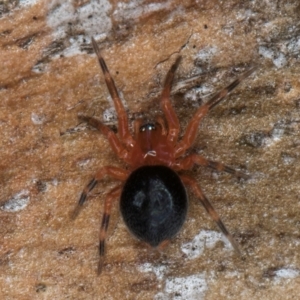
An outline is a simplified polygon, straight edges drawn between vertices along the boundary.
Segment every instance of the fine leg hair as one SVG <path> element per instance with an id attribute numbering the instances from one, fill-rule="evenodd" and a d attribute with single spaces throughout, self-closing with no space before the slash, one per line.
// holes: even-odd
<path id="1" fill-rule="evenodd" d="M 186 128 L 186 131 L 182 139 L 175 148 L 175 157 L 179 157 L 189 148 L 190 148 L 196 137 L 200 121 L 209 111 L 211 109 L 225 99 L 228 94 L 236 87 L 247 77 L 251 75 L 256 69 L 256 67 L 253 67 L 247 71 L 225 88 L 219 92 L 215 94 L 212 98 L 198 109 Z"/>
<path id="2" fill-rule="evenodd" d="M 97 119 L 93 117 L 84 116 L 82 115 L 78 115 L 78 118 L 82 121 L 86 122 L 90 125 L 99 130 L 103 135 L 107 137 L 107 139 L 109 142 L 112 149 L 116 154 L 118 157 L 129 163 L 128 158 L 129 160 L 129 153 L 128 151 L 120 141 L 117 136 L 112 130 Z"/>
<path id="3" fill-rule="evenodd" d="M 168 126 L 168 130 L 167 141 L 174 145 L 176 144 L 179 132 L 180 127 L 178 118 L 172 106 L 170 99 L 170 94 L 173 81 L 175 72 L 181 59 L 180 55 L 171 67 L 166 77 L 164 86 L 161 97 L 161 106 L 166 118 Z"/>
<path id="4" fill-rule="evenodd" d="M 180 177 L 184 183 L 190 187 L 195 195 L 200 199 L 200 201 L 208 213 L 212 218 L 229 241 L 236 252 L 240 255 L 241 255 L 240 251 L 236 242 L 225 226 L 221 219 L 214 208 L 206 197 L 203 193 L 196 180 L 190 177 L 185 175 L 181 175 Z"/>
<path id="5" fill-rule="evenodd" d="M 100 275 L 102 270 L 104 260 L 105 250 L 105 240 L 109 223 L 112 204 L 112 201 L 116 199 L 120 196 L 122 188 L 122 186 L 118 186 L 114 188 L 107 194 L 105 201 L 103 216 L 101 224 L 99 240 L 99 260 L 97 273 Z"/>
<path id="6" fill-rule="evenodd" d="M 107 87 L 114 103 L 118 118 L 118 128 L 120 133 L 120 137 L 121 139 L 129 149 L 133 147 L 135 143 L 135 142 L 131 135 L 129 131 L 128 122 L 128 118 L 124 107 L 121 101 L 116 88 L 114 81 L 109 72 L 105 62 L 102 56 L 101 55 L 100 50 L 94 38 L 92 38 L 92 44 L 95 52 L 98 58 L 99 63 L 103 73 Z"/>
<path id="7" fill-rule="evenodd" d="M 101 180 L 107 175 L 113 178 L 118 180 L 125 181 L 129 175 L 128 171 L 125 170 L 120 168 L 108 166 L 107 166 L 100 169 L 93 178 L 84 189 L 81 195 L 78 203 L 76 207 L 71 216 L 73 220 L 74 219 L 76 218 L 83 206 L 89 194 L 94 188 L 100 180 Z"/>
<path id="8" fill-rule="evenodd" d="M 232 168 L 221 163 L 209 160 L 200 155 L 196 154 L 191 154 L 181 159 L 177 159 L 176 162 L 176 166 L 175 164 L 174 169 L 178 170 L 187 170 L 191 169 L 194 165 L 195 164 L 207 167 L 209 167 L 217 171 L 222 172 L 226 172 L 235 176 L 239 178 L 249 179 L 251 177 L 250 176 L 242 172 L 236 170 Z"/>

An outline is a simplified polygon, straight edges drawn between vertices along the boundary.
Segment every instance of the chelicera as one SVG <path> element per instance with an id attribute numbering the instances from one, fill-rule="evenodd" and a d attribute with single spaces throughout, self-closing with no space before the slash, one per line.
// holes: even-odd
<path id="1" fill-rule="evenodd" d="M 120 208 L 123 219 L 131 233 L 139 239 L 156 248 L 162 249 L 180 230 L 186 218 L 188 206 L 188 198 L 186 193 L 185 186 L 189 187 L 230 242 L 234 249 L 239 253 L 238 246 L 213 207 L 202 191 L 196 180 L 188 175 L 182 174 L 182 171 L 191 169 L 195 164 L 212 168 L 218 171 L 224 171 L 239 177 L 247 178 L 248 176 L 220 163 L 208 160 L 202 156 L 194 153 L 186 155 L 186 151 L 191 147 L 196 138 L 198 127 L 201 120 L 212 108 L 218 104 L 245 78 L 253 72 L 254 68 L 249 69 L 227 87 L 217 93 L 208 101 L 198 109 L 190 121 L 182 138 L 178 141 L 180 126 L 178 118 L 171 104 L 170 95 L 174 74 L 180 61 L 179 56 L 167 74 L 161 96 L 161 106 L 166 122 L 161 118 L 157 118 L 156 122 L 143 124 L 140 119 L 134 122 L 134 136 L 129 132 L 128 119 L 126 112 L 118 94 L 114 81 L 109 72 L 105 62 L 94 39 L 91 40 L 105 79 L 106 85 L 113 100 L 118 118 L 118 135 L 96 118 L 79 115 L 79 118 L 100 131 L 108 140 L 113 151 L 120 158 L 129 166 L 125 169 L 113 166 L 107 166 L 100 168 L 93 178 L 84 189 L 73 215 L 75 218 L 82 207 L 91 191 L 104 177 L 108 176 L 121 182 L 106 195 L 100 233 L 98 274 L 102 271 L 105 248 L 105 240 L 110 218 L 111 208 L 115 199 L 120 199 Z"/>

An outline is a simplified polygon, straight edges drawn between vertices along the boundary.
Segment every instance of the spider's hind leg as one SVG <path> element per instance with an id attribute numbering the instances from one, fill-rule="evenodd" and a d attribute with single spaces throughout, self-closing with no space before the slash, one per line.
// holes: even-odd
<path id="1" fill-rule="evenodd" d="M 104 211 L 101 224 L 99 240 L 99 256 L 100 254 L 98 266 L 97 272 L 99 276 L 100 275 L 102 271 L 104 259 L 105 251 L 105 240 L 109 222 L 111 210 L 112 202 L 114 200 L 121 194 L 122 186 L 117 186 L 108 193 L 105 200 Z"/>
<path id="2" fill-rule="evenodd" d="M 226 237 L 231 244 L 235 251 L 240 255 L 241 255 L 241 253 L 237 244 L 233 237 L 229 232 L 222 221 L 218 214 L 212 205 L 203 193 L 201 189 L 197 183 L 196 180 L 190 177 L 185 175 L 181 175 L 180 177 L 184 183 L 190 187 L 195 195 L 200 199 L 200 201 L 208 213 L 212 218 Z"/>

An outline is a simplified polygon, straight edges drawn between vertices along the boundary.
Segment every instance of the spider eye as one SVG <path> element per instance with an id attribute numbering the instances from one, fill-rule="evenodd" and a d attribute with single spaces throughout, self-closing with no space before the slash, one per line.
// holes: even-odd
<path id="1" fill-rule="evenodd" d="M 155 124 L 151 123 L 147 123 L 149 124 L 146 124 L 140 127 L 140 132 L 151 131 L 156 129 L 156 128 Z"/>

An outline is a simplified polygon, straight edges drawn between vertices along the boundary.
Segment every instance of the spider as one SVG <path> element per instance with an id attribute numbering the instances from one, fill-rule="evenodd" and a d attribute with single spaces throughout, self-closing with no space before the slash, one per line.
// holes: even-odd
<path id="1" fill-rule="evenodd" d="M 155 122 L 144 124 L 139 120 L 134 121 L 134 137 L 130 134 L 127 114 L 118 94 L 116 87 L 96 42 L 92 37 L 92 44 L 104 76 L 107 87 L 112 98 L 118 117 L 118 136 L 108 127 L 94 117 L 79 115 L 79 119 L 98 129 L 108 140 L 114 153 L 128 165 L 127 169 L 111 166 L 101 167 L 85 188 L 73 213 L 73 219 L 77 216 L 89 194 L 104 177 L 108 176 L 122 183 L 115 187 L 105 196 L 104 211 L 100 231 L 98 275 L 102 272 L 105 249 L 105 240 L 110 218 L 111 208 L 115 199 L 120 198 L 120 208 L 123 219 L 130 232 L 139 239 L 154 248 L 163 249 L 181 228 L 186 218 L 188 202 L 185 186 L 189 187 L 229 241 L 237 253 L 240 253 L 238 246 L 213 207 L 202 191 L 194 178 L 178 172 L 191 169 L 195 165 L 209 167 L 218 171 L 224 171 L 242 178 L 248 178 L 249 176 L 220 163 L 209 160 L 195 153 L 187 155 L 184 154 L 192 145 L 195 140 L 199 124 L 202 119 L 212 108 L 218 104 L 244 79 L 254 72 L 255 68 L 251 68 L 228 86 L 216 94 L 207 102 L 198 109 L 190 121 L 182 138 L 178 141 L 180 126 L 178 118 L 171 104 L 170 93 L 174 75 L 181 59 L 180 55 L 167 73 L 161 97 L 161 107 L 167 123 L 159 116 Z"/>

